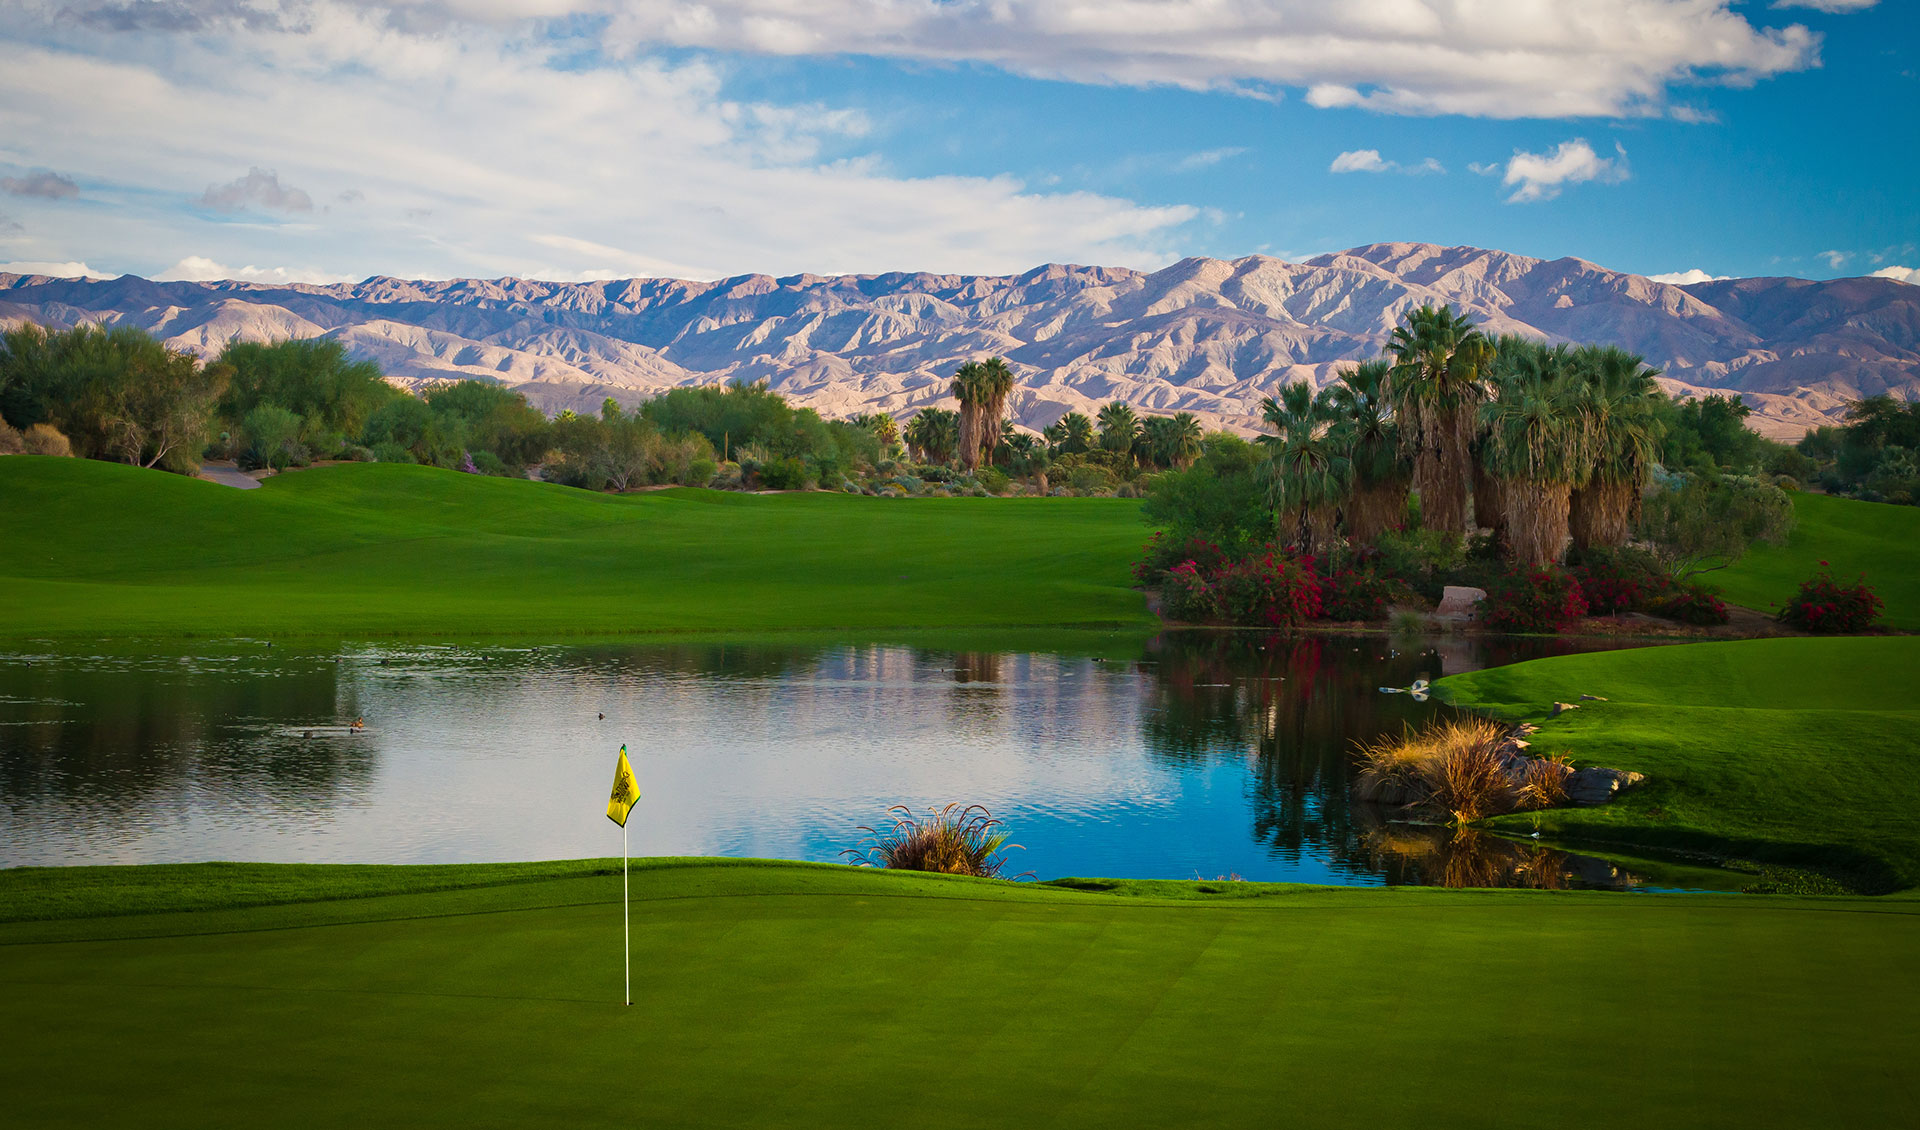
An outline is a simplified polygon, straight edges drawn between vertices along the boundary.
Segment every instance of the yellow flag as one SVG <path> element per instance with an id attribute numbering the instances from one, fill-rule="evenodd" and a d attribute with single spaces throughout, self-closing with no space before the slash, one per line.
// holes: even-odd
<path id="1" fill-rule="evenodd" d="M 641 795 L 624 744 L 620 749 L 614 782 L 607 810 L 608 818 L 623 828 L 626 824 L 630 811 Z"/>

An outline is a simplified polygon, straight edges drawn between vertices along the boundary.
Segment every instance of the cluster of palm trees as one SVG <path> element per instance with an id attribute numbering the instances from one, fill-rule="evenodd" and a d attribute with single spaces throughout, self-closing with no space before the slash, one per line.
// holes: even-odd
<path id="1" fill-rule="evenodd" d="M 1004 358 L 991 357 L 983 361 L 963 363 L 956 371 L 949 391 L 959 404 L 958 411 L 934 406 L 920 410 L 899 430 L 890 417 L 859 416 L 854 422 L 873 430 L 885 443 L 901 440 L 913 457 L 927 463 L 957 463 L 970 474 L 984 465 L 1003 466 L 1016 475 L 1043 472 L 1045 465 L 1062 456 L 1100 452 L 1130 457 L 1133 465 L 1150 468 L 1185 468 L 1202 452 L 1203 428 L 1192 413 L 1143 417 L 1123 401 L 1106 404 L 1093 420 L 1081 412 L 1068 412 L 1036 436 L 1018 431 L 1006 415 L 1015 377 Z"/>
<path id="2" fill-rule="evenodd" d="M 1510 560 L 1524 566 L 1560 561 L 1569 542 L 1577 548 L 1620 546 L 1632 531 L 1659 437 L 1657 374 L 1642 358 L 1614 347 L 1554 345 L 1516 336 L 1491 337 L 1445 306 L 1414 309 L 1390 337 L 1387 358 L 1348 369 L 1318 395 L 1302 382 L 1263 402 L 1271 493 L 1282 535 L 1309 553 L 1322 553 L 1343 535 L 1358 544 L 1369 543 L 1404 514 L 1408 492 L 1418 493 L 1424 526 L 1463 533 L 1469 524 L 1494 530 Z"/>

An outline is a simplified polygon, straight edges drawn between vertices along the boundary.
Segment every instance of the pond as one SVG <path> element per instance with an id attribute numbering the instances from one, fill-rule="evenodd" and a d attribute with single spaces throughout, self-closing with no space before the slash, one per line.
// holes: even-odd
<path id="1" fill-rule="evenodd" d="M 644 794 L 630 825 L 632 854 L 757 856 L 835 861 L 895 804 L 981 803 L 1002 819 L 1018 845 L 1009 871 L 1039 876 L 1194 877 L 1352 884 L 1435 883 L 1632 886 L 1661 877 L 1503 839 L 1398 822 L 1350 799 L 1351 745 L 1445 713 L 1447 707 L 1379 689 L 1571 648 L 1565 642 L 1168 632 L 1116 658 L 857 644 L 710 643 L 487 646 L 352 645 L 313 651 L 239 640 L 164 653 L 63 647 L 0 653 L 0 866 L 211 860 L 414 863 L 617 856 L 621 832 L 602 816 L 617 747 L 627 744 Z"/>

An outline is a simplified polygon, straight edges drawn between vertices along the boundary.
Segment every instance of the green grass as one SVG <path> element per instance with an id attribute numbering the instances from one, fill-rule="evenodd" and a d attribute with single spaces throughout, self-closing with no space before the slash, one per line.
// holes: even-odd
<path id="1" fill-rule="evenodd" d="M 398 465 L 348 464 L 281 476 L 252 492 L 102 462 L 9 456 L 0 466 L 0 597 L 9 612 L 0 634 L 17 637 L 236 635 L 542 635 L 951 629 L 1145 627 L 1154 623 L 1128 571 L 1147 535 L 1136 502 L 1105 499 L 883 499 L 816 493 L 757 496 L 687 489 L 615 497 L 549 485 Z"/>
<path id="2" fill-rule="evenodd" d="M 1786 546 L 1758 546 L 1733 567 L 1702 578 L 1720 587 L 1730 602 L 1770 612 L 1790 598 L 1824 559 L 1837 579 L 1850 581 L 1863 571 L 1885 604 L 1884 623 L 1888 628 L 1920 632 L 1920 507 L 1873 503 L 1806 493 L 1793 494 L 1797 525 Z"/>
<path id="3" fill-rule="evenodd" d="M 13 1034 L 0 1068 L 9 1126 L 253 1127 L 273 1118 L 310 1126 L 645 1126 L 846 1127 L 886 1119 L 939 1127 L 1315 1126 L 1813 1127 L 1898 1125 L 1910 1116 L 1920 1042 L 1909 1004 L 1920 991 L 1920 903 L 1866 900 L 1311 889 L 1230 884 L 1118 884 L 1092 891 L 773 863 L 650 861 L 634 871 L 634 1007 L 620 1005 L 618 875 L 551 876 L 552 865 L 529 865 L 525 883 L 479 868 L 475 888 L 252 908 L 0 924 L 0 1030 Z M 191 868 L 76 871 L 106 900 L 114 887 L 197 898 L 201 882 L 269 895 L 280 869 L 236 866 L 201 875 Z M 34 873 L 0 872 L 0 907 L 33 897 Z M 308 897 L 329 881 L 312 869 L 287 874 L 288 897 Z"/>
<path id="4" fill-rule="evenodd" d="M 1869 890 L 1920 885 L 1920 694 L 1920 636 L 1751 640 L 1563 656 L 1448 677 L 1436 685 L 1439 695 L 1455 704 L 1541 725 L 1534 752 L 1570 751 L 1578 763 L 1644 771 L 1651 782 L 1602 808 L 1557 810 L 1537 816 L 1541 830 L 1557 839 L 1694 851 L 1823 870 Z M 1553 701 L 1576 702 L 1582 693 L 1606 697 L 1553 720 L 1544 717 Z M 1536 816 L 1504 817 L 1507 827 L 1532 827 Z"/>

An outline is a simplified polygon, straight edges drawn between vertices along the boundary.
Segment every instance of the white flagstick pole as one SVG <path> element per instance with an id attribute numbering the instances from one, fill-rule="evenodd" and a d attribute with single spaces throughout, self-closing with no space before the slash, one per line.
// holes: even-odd
<path id="1" fill-rule="evenodd" d="M 627 865 L 628 851 L 628 835 L 626 826 L 623 822 L 623 932 L 626 986 L 626 1005 L 631 1006 L 630 915 L 628 889 Z"/>

